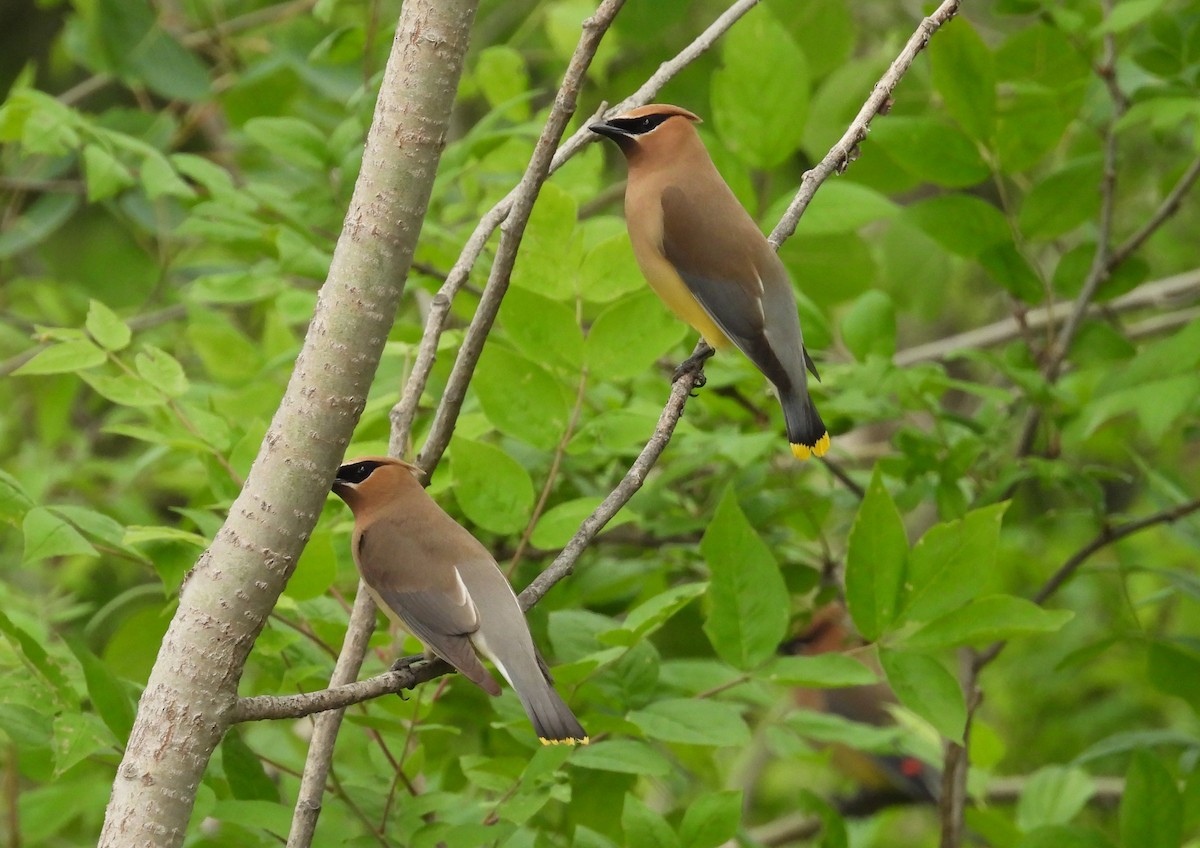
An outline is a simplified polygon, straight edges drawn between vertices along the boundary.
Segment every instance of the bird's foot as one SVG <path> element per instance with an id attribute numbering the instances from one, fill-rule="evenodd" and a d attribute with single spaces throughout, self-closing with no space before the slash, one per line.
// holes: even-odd
<path id="1" fill-rule="evenodd" d="M 706 378 L 703 372 L 704 363 L 715 354 L 715 349 L 706 344 L 702 344 L 699 350 L 680 364 L 675 370 L 672 377 L 672 383 L 676 382 L 688 374 L 694 374 L 693 388 L 702 388 L 706 383 Z"/>
<path id="2" fill-rule="evenodd" d="M 392 664 L 390 670 L 394 672 L 404 672 L 409 671 L 414 667 L 419 665 L 428 659 L 424 654 L 401 657 Z M 403 690 L 395 693 L 403 700 L 408 700 Z M 403 688 L 408 689 L 414 688 L 411 684 Z"/>

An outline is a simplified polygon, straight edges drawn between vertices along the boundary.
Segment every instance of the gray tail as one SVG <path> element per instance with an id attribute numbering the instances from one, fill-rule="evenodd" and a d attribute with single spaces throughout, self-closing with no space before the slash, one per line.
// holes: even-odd
<path id="1" fill-rule="evenodd" d="M 542 744 L 589 744 L 589 737 L 573 713 L 549 682 L 538 680 L 516 689 L 518 696 Z"/>
<path id="2" fill-rule="evenodd" d="M 799 459 L 804 460 L 813 455 L 820 457 L 824 455 L 829 446 L 829 436 L 825 425 L 809 394 L 802 389 L 780 398 L 785 419 L 787 435 L 793 454 Z"/>

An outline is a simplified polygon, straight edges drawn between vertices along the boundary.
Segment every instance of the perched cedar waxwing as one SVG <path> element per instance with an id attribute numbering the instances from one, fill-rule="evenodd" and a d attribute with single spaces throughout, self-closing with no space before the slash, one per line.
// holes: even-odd
<path id="1" fill-rule="evenodd" d="M 867 813 L 896 802 L 932 803 L 936 798 L 940 783 L 937 771 L 916 757 L 874 754 L 835 744 L 831 746 L 831 765 L 861 786 L 857 796 L 841 806 L 844 814 Z M 883 682 L 869 685 L 832 689 L 796 689 L 795 700 L 799 706 L 840 716 L 856 722 L 877 727 L 886 727 L 895 723 L 888 706 L 896 703 L 893 691 Z M 781 653 L 811 656 L 833 652 L 842 652 L 862 645 L 862 641 L 851 630 L 846 609 L 839 603 L 831 603 L 815 612 L 806 632 L 781 646 Z"/>
<path id="2" fill-rule="evenodd" d="M 390 457 L 364 457 L 340 466 L 331 489 L 349 505 L 356 521 L 351 543 L 354 560 L 377 605 L 422 642 L 431 653 L 443 659 L 491 695 L 499 695 L 501 690 L 476 653 L 490 660 L 514 689 L 543 744 L 588 744 L 587 734 L 553 687 L 549 673 L 535 647 L 523 613 L 512 588 L 485 547 L 438 506 L 419 483 L 417 467 Z"/>
<path id="3" fill-rule="evenodd" d="M 673 105 L 648 105 L 631 110 L 588 129 L 615 141 L 627 160 L 629 177 L 625 197 L 626 221 L 635 257 L 648 283 L 674 313 L 697 330 L 714 350 L 736 345 L 774 386 L 782 407 L 792 453 L 799 459 L 824 455 L 830 445 L 827 430 L 807 391 L 806 367 L 820 380 L 803 343 L 794 291 L 782 262 L 717 170 L 693 125 L 701 120 L 691 112 Z"/>

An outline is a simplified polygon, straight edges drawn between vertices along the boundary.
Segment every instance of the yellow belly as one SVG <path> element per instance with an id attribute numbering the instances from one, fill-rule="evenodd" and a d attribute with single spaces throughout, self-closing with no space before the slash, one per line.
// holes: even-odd
<path id="1" fill-rule="evenodd" d="M 642 272 L 651 287 L 669 309 L 678 317 L 697 330 L 708 344 L 715 349 L 723 349 L 732 343 L 699 304 L 673 266 L 652 246 L 640 244 L 634 239 L 633 246 L 635 257 Z"/>

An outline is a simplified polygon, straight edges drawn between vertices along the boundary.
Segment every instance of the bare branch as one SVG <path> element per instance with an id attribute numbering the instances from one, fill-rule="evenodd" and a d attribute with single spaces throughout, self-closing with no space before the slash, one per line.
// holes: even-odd
<path id="1" fill-rule="evenodd" d="M 939 360 L 956 351 L 988 348 L 1021 338 L 1024 332 L 1021 321 L 1011 317 L 976 329 L 898 351 L 892 359 L 897 366 L 904 366 Z M 1200 268 L 1144 285 L 1103 305 L 1089 304 L 1088 314 L 1119 314 L 1147 307 L 1184 303 L 1200 295 Z M 1038 331 L 1050 324 L 1056 324 L 1065 321 L 1072 305 L 1068 303 L 1057 303 L 1024 312 L 1023 325 L 1030 331 Z M 1142 333 L 1152 332 L 1148 326 Z"/>
<path id="2" fill-rule="evenodd" d="M 1200 159 L 1196 159 L 1187 169 L 1156 211 L 1137 232 L 1132 235 L 1121 245 L 1113 251 L 1109 259 L 1109 268 L 1110 272 L 1136 252 L 1144 242 L 1178 211 L 1183 198 L 1200 177 Z"/>
<path id="3" fill-rule="evenodd" d="M 1041 606 L 1061 588 L 1091 556 L 1104 548 L 1138 532 L 1158 525 L 1172 523 L 1200 510 L 1200 499 L 1196 499 L 1170 509 L 1163 510 L 1140 519 L 1112 527 L 1105 526 L 1099 534 L 1070 557 L 1039 590 L 1031 600 Z M 982 669 L 996 658 L 1005 646 L 1005 642 L 997 642 L 978 654 L 975 663 L 977 669 Z"/>
<path id="4" fill-rule="evenodd" d="M 534 605 L 560 580 L 570 574 L 579 558 L 594 538 L 643 485 L 649 472 L 669 443 L 692 389 L 702 380 L 702 364 L 697 364 L 683 373 L 673 384 L 670 396 L 660 416 L 653 434 L 621 481 L 584 522 L 552 563 L 518 596 L 523 609 L 527 611 Z M 701 340 L 694 351 L 698 353 L 707 347 Z"/>
<path id="5" fill-rule="evenodd" d="M 307 848 L 312 842 L 331 765 L 334 744 L 345 711 L 328 705 L 315 719 L 287 843 L 290 848 Z M 331 690 L 352 683 L 358 676 L 370 637 L 374 630 L 376 617 L 375 606 L 369 594 L 363 591 L 361 583 L 351 614 L 343 645 L 330 680 Z M 239 699 L 233 721 L 244 721 L 242 714 L 249 699 Z"/>
<path id="6" fill-rule="evenodd" d="M 521 241 L 535 202 L 549 173 L 558 142 L 576 108 L 577 98 L 588 69 L 602 38 L 626 0 L 604 0 L 594 15 L 583 22 L 583 33 L 572 57 L 548 118 L 503 223 L 501 237 L 484 292 L 459 351 L 433 421 L 429 435 L 416 463 L 430 476 L 448 445 L 477 363 L 509 285 Z"/>
<path id="7" fill-rule="evenodd" d="M 821 184 L 833 174 L 843 172 L 857 154 L 857 147 L 867 136 L 870 123 L 877 114 L 886 109 L 894 90 L 918 54 L 928 43 L 933 34 L 957 13 L 961 0 L 944 0 L 930 16 L 924 19 L 880 80 L 844 134 L 819 163 L 804 174 L 798 191 L 783 217 L 771 233 L 769 241 L 777 248 L 793 234 L 800 219 Z"/>

